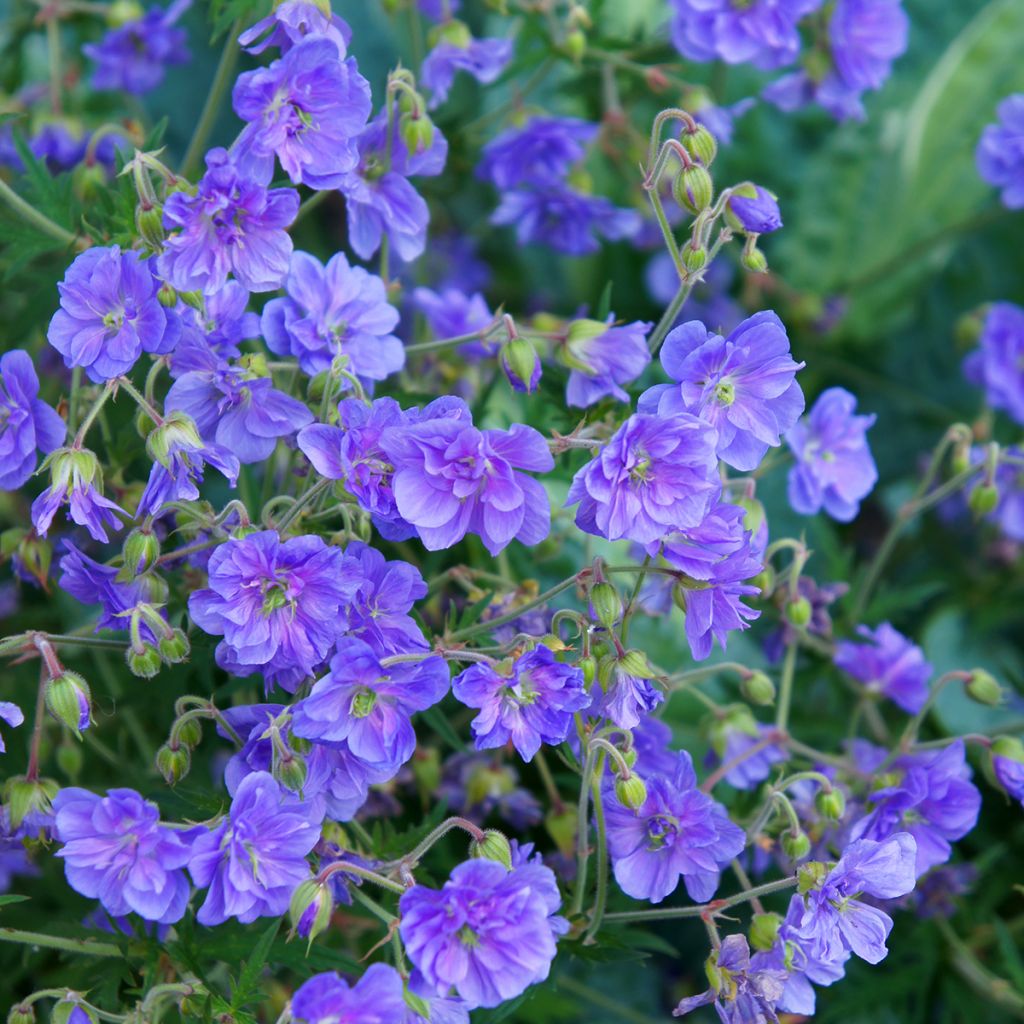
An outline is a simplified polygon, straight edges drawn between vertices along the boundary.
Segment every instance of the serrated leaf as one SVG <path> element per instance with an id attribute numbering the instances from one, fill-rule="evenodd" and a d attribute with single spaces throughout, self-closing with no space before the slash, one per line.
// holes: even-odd
<path id="1" fill-rule="evenodd" d="M 236 1009 L 250 999 L 259 986 L 260 978 L 280 927 L 280 922 L 276 921 L 265 930 L 253 948 L 252 954 L 246 962 L 240 975 L 237 984 L 232 1000 L 232 1010 Z"/>

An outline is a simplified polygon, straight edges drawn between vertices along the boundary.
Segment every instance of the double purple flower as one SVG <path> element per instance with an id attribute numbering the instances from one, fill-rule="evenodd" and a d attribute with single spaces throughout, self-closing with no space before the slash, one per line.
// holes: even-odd
<path id="1" fill-rule="evenodd" d="M 887 623 L 882 623 L 876 630 L 861 625 L 856 632 L 868 642 L 860 643 L 843 640 L 836 645 L 834 663 L 865 686 L 868 691 L 883 694 L 908 713 L 915 714 L 921 710 L 927 700 L 932 670 L 921 649 Z"/>
<path id="2" fill-rule="evenodd" d="M 35 472 L 38 451 L 48 454 L 58 448 L 64 441 L 67 428 L 60 416 L 47 404 L 38 398 L 39 381 L 31 359 L 24 350 L 12 350 L 0 357 L 0 491 L 12 491 L 21 487 Z"/>

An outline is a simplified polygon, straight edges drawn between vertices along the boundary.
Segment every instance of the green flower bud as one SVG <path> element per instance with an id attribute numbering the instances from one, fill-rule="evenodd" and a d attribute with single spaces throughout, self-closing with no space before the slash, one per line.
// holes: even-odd
<path id="1" fill-rule="evenodd" d="M 166 282 L 163 282 L 158 290 L 157 295 L 158 300 L 163 307 L 171 309 L 176 307 L 178 300 L 178 293 L 173 287 Z"/>
<path id="2" fill-rule="evenodd" d="M 287 756 L 275 756 L 272 771 L 273 776 L 281 785 L 295 793 L 300 793 L 305 783 L 307 774 L 307 766 L 304 758 L 292 752 Z"/>
<path id="3" fill-rule="evenodd" d="M 189 750 L 186 746 L 169 743 L 161 746 L 157 753 L 155 761 L 158 772 L 169 785 L 173 785 L 180 781 L 189 774 L 191 763 L 191 756 Z"/>
<path id="4" fill-rule="evenodd" d="M 776 581 L 776 575 L 774 571 L 771 567 L 766 565 L 759 574 L 749 580 L 750 585 L 757 587 L 760 592 L 759 596 L 763 599 L 769 598 L 775 589 Z"/>
<path id="5" fill-rule="evenodd" d="M 802 895 L 813 890 L 820 889 L 829 871 L 829 867 L 825 862 L 815 861 L 800 865 L 797 870 L 797 878 L 798 882 L 797 891 Z"/>
<path id="6" fill-rule="evenodd" d="M 541 374 L 541 364 L 536 350 L 531 342 L 520 336 L 508 341 L 501 349 L 500 362 L 505 375 L 513 389 L 521 393 L 533 393 L 537 388 Z"/>
<path id="7" fill-rule="evenodd" d="M 579 319 L 571 322 L 566 335 L 567 344 L 572 348 L 604 335 L 609 329 L 607 322 L 590 319 Z"/>
<path id="8" fill-rule="evenodd" d="M 35 1024 L 37 1018 L 33 1005 L 19 1003 L 11 1007 L 7 1017 L 7 1024 Z"/>
<path id="9" fill-rule="evenodd" d="M 975 517 L 979 519 L 991 513 L 996 507 L 1000 497 L 998 489 L 994 484 L 979 483 L 971 491 L 968 498 L 968 505 Z"/>
<path id="10" fill-rule="evenodd" d="M 503 865 L 506 869 L 511 870 L 512 865 L 511 856 L 511 849 L 509 841 L 503 833 L 494 829 L 485 830 L 481 839 L 473 839 L 470 844 L 470 857 L 495 861 Z"/>
<path id="11" fill-rule="evenodd" d="M 683 248 L 681 254 L 684 267 L 689 273 L 693 274 L 698 272 L 703 269 L 707 261 L 707 250 L 703 247 L 694 247 L 692 242 L 686 244 Z"/>
<path id="12" fill-rule="evenodd" d="M 162 423 L 151 431 L 146 440 L 146 451 L 152 460 L 159 463 L 166 468 L 171 465 L 171 452 L 181 448 L 198 450 L 203 447 L 203 442 L 193 419 L 183 412 L 176 411 L 169 413 Z"/>
<path id="13" fill-rule="evenodd" d="M 795 833 L 788 830 L 781 836 L 781 845 L 783 850 L 788 857 L 795 861 L 801 860 L 807 856 L 811 848 L 811 841 L 807 834 L 802 830 Z"/>
<path id="14" fill-rule="evenodd" d="M 186 635 L 181 629 L 175 628 L 171 632 L 160 637 L 159 642 L 159 650 L 162 657 L 168 664 L 177 664 L 187 659 L 190 652 L 190 643 Z"/>
<path id="15" fill-rule="evenodd" d="M 39 779 L 31 780 L 24 776 L 11 776 L 4 785 L 4 797 L 12 830 L 17 829 L 30 814 L 48 815 L 51 810 L 52 801 L 59 790 L 58 784 L 52 779 Z"/>
<path id="16" fill-rule="evenodd" d="M 143 678 L 153 678 L 159 671 L 163 662 L 158 649 L 151 644 L 145 643 L 138 650 L 131 646 L 126 653 L 126 662 L 130 670 L 135 676 Z"/>
<path id="17" fill-rule="evenodd" d="M 80 774 L 84 763 L 84 759 L 81 746 L 71 742 L 62 742 L 55 753 L 57 764 L 63 774 L 73 781 L 77 779 Z"/>
<path id="18" fill-rule="evenodd" d="M 753 915 L 749 933 L 750 946 L 757 951 L 768 951 L 775 945 L 782 920 L 781 915 L 774 913 L 761 913 Z"/>
<path id="19" fill-rule="evenodd" d="M 706 126 L 699 123 L 693 131 L 684 130 L 680 137 L 680 141 L 688 153 L 696 160 L 706 168 L 710 167 L 717 154 L 718 148 L 716 139 Z"/>
<path id="20" fill-rule="evenodd" d="M 653 678 L 656 674 L 651 667 L 645 654 L 639 650 L 633 649 L 626 652 L 617 661 L 618 667 L 629 675 L 646 679 Z"/>
<path id="21" fill-rule="evenodd" d="M 197 717 L 187 717 L 183 716 L 174 723 L 171 729 L 171 739 L 191 750 L 196 748 L 202 740 L 202 726 Z"/>
<path id="22" fill-rule="evenodd" d="M 758 670 L 751 673 L 741 680 L 741 691 L 745 699 L 758 706 L 768 706 L 774 703 L 776 691 L 773 681 L 762 671 Z"/>
<path id="23" fill-rule="evenodd" d="M 694 164 L 682 170 L 673 183 L 673 195 L 678 204 L 695 213 L 700 213 L 710 205 L 714 194 L 713 182 L 706 168 L 698 164 Z"/>
<path id="24" fill-rule="evenodd" d="M 183 291 L 179 291 L 178 296 L 184 304 L 194 309 L 205 316 L 205 300 L 202 291 L 193 291 L 187 292 Z"/>
<path id="25" fill-rule="evenodd" d="M 42 585 L 47 582 L 52 561 L 52 546 L 50 542 L 38 537 L 31 531 L 16 529 L 7 531 L 0 538 L 0 554 L 6 557 L 16 554 L 25 570 Z"/>
<path id="26" fill-rule="evenodd" d="M 810 602 L 806 597 L 800 596 L 788 602 L 785 611 L 785 615 L 788 622 L 796 628 L 802 628 L 807 626 L 811 619 L 812 613 L 812 607 Z"/>
<path id="27" fill-rule="evenodd" d="M 61 1000 L 55 1004 L 51 1011 L 50 1018 L 51 1024 L 67 1024 L 76 1008 L 79 1012 L 78 1018 L 83 1013 L 91 1023 L 95 1024 L 96 1018 L 91 1010 L 69 994 L 68 998 Z"/>
<path id="28" fill-rule="evenodd" d="M 620 777 L 615 781 L 615 794 L 620 803 L 629 809 L 636 810 L 643 806 L 647 798 L 647 788 L 643 779 L 638 774 L 631 774 L 628 778 Z"/>
<path id="29" fill-rule="evenodd" d="M 755 246 L 757 245 L 753 245 L 745 247 L 741 255 L 741 264 L 747 270 L 753 273 L 766 273 L 768 269 L 768 265 L 767 260 L 762 251 Z"/>
<path id="30" fill-rule="evenodd" d="M 289 918 L 294 932 L 299 935 L 308 939 L 310 944 L 316 937 L 327 929 L 334 909 L 334 903 L 329 883 L 309 879 L 297 886 L 292 895 L 289 907 Z"/>
<path id="31" fill-rule="evenodd" d="M 426 1000 L 411 992 L 406 984 L 403 994 L 406 1004 L 411 1010 L 414 1016 L 421 1018 L 426 1021 L 429 1021 L 431 1016 L 431 1009 Z"/>
<path id="32" fill-rule="evenodd" d="M 151 250 L 158 252 L 162 250 L 166 235 L 162 220 L 162 210 L 160 206 L 155 206 L 146 208 L 140 205 L 136 211 L 136 226 L 139 236 Z"/>
<path id="33" fill-rule="evenodd" d="M 127 582 L 144 573 L 154 566 L 161 553 L 160 541 L 153 532 L 139 527 L 131 531 L 126 538 L 123 547 L 123 566 L 118 575 L 119 580 Z"/>
<path id="34" fill-rule="evenodd" d="M 88 728 L 91 708 L 89 687 L 84 678 L 77 673 L 65 670 L 62 674 L 50 680 L 46 685 L 45 696 L 46 707 L 52 716 L 74 732 L 77 737 L 81 730 Z"/>
<path id="35" fill-rule="evenodd" d="M 987 706 L 997 706 L 1002 703 L 1003 695 L 1001 687 L 995 678 L 987 670 L 976 668 L 971 671 L 970 677 L 965 686 L 966 692 L 974 701 Z"/>
<path id="36" fill-rule="evenodd" d="M 589 688 L 595 678 L 597 670 L 597 663 L 595 658 L 591 654 L 579 659 L 578 666 L 583 674 L 585 686 Z"/>
<path id="37" fill-rule="evenodd" d="M 403 141 L 410 155 L 424 152 L 430 148 L 433 142 L 435 133 L 435 127 L 431 119 L 422 111 L 418 116 L 411 114 L 403 114 L 400 123 L 400 129 Z"/>
<path id="38" fill-rule="evenodd" d="M 845 812 L 846 802 L 843 792 L 837 788 L 833 788 L 831 791 L 819 790 L 815 798 L 815 804 L 818 811 L 824 818 L 835 821 L 841 820 Z"/>
<path id="39" fill-rule="evenodd" d="M 626 749 L 620 749 L 620 753 L 624 761 L 629 768 L 633 768 L 637 761 L 638 757 L 636 748 L 632 746 Z"/>
<path id="40" fill-rule="evenodd" d="M 1024 763 L 1024 743 L 1018 737 L 1000 736 L 994 740 L 991 749 L 992 756 L 997 756 L 1020 763 Z"/>
<path id="41" fill-rule="evenodd" d="M 471 30 L 465 23 L 457 19 L 452 18 L 437 27 L 432 34 L 437 42 L 445 42 L 461 49 L 467 49 L 473 41 Z"/>
<path id="42" fill-rule="evenodd" d="M 577 28 L 568 32 L 564 38 L 563 47 L 565 54 L 576 64 L 580 64 L 586 52 L 587 42 L 585 33 L 581 29 Z"/>
<path id="43" fill-rule="evenodd" d="M 117 28 L 134 21 L 141 19 L 145 13 L 144 8 L 135 0 L 115 0 L 106 10 L 106 22 L 112 28 Z"/>
<path id="44" fill-rule="evenodd" d="M 606 582 L 602 582 L 595 585 L 590 591 L 589 597 L 594 615 L 598 622 L 607 629 L 611 629 L 620 619 L 623 613 L 623 606 L 620 598 L 614 586 Z"/>
<path id="45" fill-rule="evenodd" d="M 544 822 L 546 830 L 559 851 L 566 856 L 572 856 L 575 846 L 577 823 L 577 811 L 567 807 L 560 812 L 550 811 L 545 817 Z"/>

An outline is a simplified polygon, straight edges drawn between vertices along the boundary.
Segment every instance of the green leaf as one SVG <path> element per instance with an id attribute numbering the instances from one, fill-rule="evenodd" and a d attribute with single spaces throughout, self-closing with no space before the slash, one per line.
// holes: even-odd
<path id="1" fill-rule="evenodd" d="M 239 978 L 232 1000 L 232 1011 L 244 1005 L 258 989 L 262 972 L 280 927 L 280 921 L 276 921 L 263 932 L 253 949 L 252 954 L 245 964 Z"/>
<path id="2" fill-rule="evenodd" d="M 31 897 L 15 894 L 7 894 L 5 895 L 0 895 L 0 907 L 7 905 L 28 901 Z"/>

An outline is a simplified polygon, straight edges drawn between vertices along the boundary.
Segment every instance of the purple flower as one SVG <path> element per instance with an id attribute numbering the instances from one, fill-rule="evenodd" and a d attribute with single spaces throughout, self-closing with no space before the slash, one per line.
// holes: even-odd
<path id="1" fill-rule="evenodd" d="M 717 455 L 731 466 L 744 472 L 757 468 L 769 447 L 781 445 L 781 435 L 795 425 L 804 408 L 804 395 L 794 376 L 805 365 L 792 360 L 787 332 L 776 314 L 766 310 L 747 319 L 725 338 L 709 332 L 699 321 L 688 321 L 670 332 L 660 355 L 663 368 L 678 385 L 658 385 L 645 392 L 638 405 L 640 412 L 668 415 L 684 411 L 700 417 L 717 430 Z"/>
<path id="2" fill-rule="evenodd" d="M 719 145 L 728 145 L 732 143 L 735 130 L 735 122 L 756 105 L 756 100 L 752 97 L 747 97 L 727 106 L 719 106 L 709 103 L 704 106 L 698 106 L 693 112 L 696 119 L 707 128 L 715 137 Z"/>
<path id="3" fill-rule="evenodd" d="M 239 35 L 237 42 L 250 53 L 258 54 L 270 47 L 277 47 L 283 55 L 297 44 L 310 37 L 329 39 L 336 47 L 338 59 L 345 60 L 352 33 L 351 29 L 343 19 L 328 10 L 323 10 L 315 0 L 285 0 L 272 10 L 270 14 Z"/>
<path id="4" fill-rule="evenodd" d="M 1015 737 L 998 737 L 994 742 L 992 748 L 992 771 L 997 782 L 1004 790 L 1009 797 L 1024 804 L 1024 744 Z"/>
<path id="5" fill-rule="evenodd" d="M 651 360 L 646 338 L 652 323 L 639 321 L 612 327 L 613 317 L 609 316 L 607 324 L 589 320 L 577 321 L 570 325 L 565 345 L 558 353 L 558 357 L 570 370 L 566 393 L 567 405 L 585 408 L 608 396 L 627 403 L 631 400 L 623 387 L 638 378 Z"/>
<path id="6" fill-rule="evenodd" d="M 38 495 L 31 505 L 31 517 L 34 528 L 39 536 L 46 537 L 56 512 L 65 504 L 69 505 L 67 518 L 86 528 L 94 539 L 104 543 L 108 541 L 106 528 L 121 529 L 121 524 L 114 513 L 127 514 L 120 506 L 104 497 L 100 490 L 102 482 L 101 473 L 95 454 L 83 449 L 61 448 L 54 451 L 44 462 L 42 469 L 50 469 L 51 485 Z"/>
<path id="7" fill-rule="evenodd" d="M 184 870 L 199 830 L 178 831 L 161 824 L 159 808 L 130 788 L 111 789 L 104 798 L 80 788 L 65 788 L 53 800 L 56 837 L 63 845 L 56 855 L 64 858 L 67 882 L 77 893 L 99 900 L 110 915 L 119 916 L 134 912 L 150 922 L 173 923 L 183 918 L 191 890 Z"/>
<path id="8" fill-rule="evenodd" d="M 234 486 L 240 469 L 238 459 L 232 451 L 220 444 L 203 442 L 193 421 L 183 412 L 171 411 L 153 431 L 147 441 L 147 450 L 155 460 L 143 493 L 139 500 L 138 513 L 153 516 L 168 502 L 185 500 L 192 501 L 199 498 L 198 484 L 203 482 L 205 463 L 213 464 Z"/>
<path id="9" fill-rule="evenodd" d="M 165 412 L 181 411 L 191 417 L 203 438 L 229 451 L 243 464 L 262 462 L 271 456 L 279 438 L 289 437 L 312 422 L 314 417 L 306 405 L 274 388 L 271 378 L 256 376 L 239 367 L 231 367 L 210 352 L 204 369 L 194 369 L 179 376 L 166 395 Z"/>
<path id="10" fill-rule="evenodd" d="M 294 706 L 292 728 L 295 735 L 328 744 L 343 744 L 357 757 L 376 764 L 401 765 L 411 757 L 417 742 L 410 715 L 435 705 L 446 694 L 450 681 L 447 665 L 441 657 L 430 655 L 415 661 L 383 666 L 370 646 L 354 636 L 338 640 L 336 653 L 330 662 L 330 671 L 315 683 L 309 695 Z"/>
<path id="11" fill-rule="evenodd" d="M 538 860 L 517 865 L 510 871 L 495 861 L 479 859 L 459 864 L 439 891 L 417 884 L 400 898 L 400 933 L 409 958 L 430 986 L 442 996 L 453 987 L 468 1009 L 496 1006 L 523 993 L 529 986 L 547 979 L 556 951 L 556 938 L 567 930 L 567 922 L 555 915 L 561 903 L 554 874 Z"/>
<path id="12" fill-rule="evenodd" d="M 775 1024 L 778 1020 L 775 1009 L 783 994 L 787 974 L 784 967 L 753 966 L 746 937 L 739 933 L 726 936 L 718 950 L 713 951 L 707 962 L 706 972 L 712 986 L 701 995 L 684 998 L 673 1011 L 673 1017 L 681 1017 L 704 1005 L 713 1004 L 722 1024 Z"/>
<path id="13" fill-rule="evenodd" d="M 987 183 L 1001 189 L 1002 203 L 1009 209 L 1024 209 L 1024 93 L 1015 93 L 1002 100 L 997 109 L 998 122 L 985 126 L 976 150 L 976 160 L 979 174 Z"/>
<path id="14" fill-rule="evenodd" d="M 476 174 L 503 192 L 523 184 L 538 186 L 559 185 L 573 166 L 584 158 L 587 146 L 598 135 L 599 125 L 573 118 L 534 116 L 522 126 L 509 129 L 484 146 Z"/>
<path id="15" fill-rule="evenodd" d="M 553 459 L 541 434 L 529 427 L 515 423 L 510 430 L 477 430 L 467 418 L 437 418 L 385 430 L 380 445 L 394 468 L 393 489 L 397 512 L 417 529 L 420 538 L 429 551 L 452 547 L 470 531 L 479 535 L 488 551 L 494 556 L 515 538 L 527 545 L 537 544 L 549 534 L 550 510 L 547 494 L 539 483 L 520 471 L 547 472 L 553 468 Z"/>
<path id="16" fill-rule="evenodd" d="M 862 901 L 859 897 L 864 894 L 878 899 L 893 899 L 904 895 L 914 889 L 916 845 L 914 838 L 905 832 L 899 832 L 882 842 L 862 839 L 850 843 L 840 860 L 825 875 L 826 865 L 820 865 L 823 881 L 803 894 L 804 909 L 798 927 L 799 938 L 805 943 L 809 957 L 836 962 L 848 950 L 873 965 L 887 956 L 885 941 L 893 925 L 892 919 L 883 911 Z M 809 863 L 802 870 L 812 869 L 815 865 Z"/>
<path id="17" fill-rule="evenodd" d="M 421 84 L 431 91 L 430 108 L 434 109 L 445 102 L 457 71 L 466 71 L 482 84 L 490 84 L 500 75 L 512 57 L 514 46 L 512 39 L 488 38 L 474 39 L 462 22 L 451 21 L 442 27 L 440 39 L 423 61 L 420 74 Z"/>
<path id="18" fill-rule="evenodd" d="M 634 729 L 646 720 L 649 713 L 666 699 L 664 692 L 647 677 L 629 672 L 629 660 L 616 658 L 601 673 L 599 686 L 595 688 L 595 698 L 593 711 L 608 718 L 621 729 Z"/>
<path id="19" fill-rule="evenodd" d="M 369 966 L 356 984 L 351 987 L 334 972 L 317 974 L 305 981 L 292 995 L 291 1008 L 293 1018 L 300 1024 L 398 1024 L 404 1020 L 408 1012 L 402 978 L 393 967 L 379 962 Z"/>
<path id="20" fill-rule="evenodd" d="M 163 81 L 166 66 L 188 63 L 190 58 L 185 30 L 176 27 L 176 22 L 191 5 L 191 0 L 176 0 L 166 9 L 153 7 L 141 17 L 112 29 L 97 43 L 82 45 L 82 52 L 97 63 L 92 78 L 92 87 L 98 90 L 119 90 L 138 95 L 151 91 Z"/>
<path id="21" fill-rule="evenodd" d="M 377 652 L 388 655 L 428 649 L 428 645 L 418 625 L 408 613 L 416 601 L 427 595 L 427 584 L 416 567 L 400 560 L 387 561 L 382 553 L 360 542 L 352 542 L 347 546 L 344 555 L 346 565 L 354 568 L 359 584 L 348 608 L 348 633 L 366 642 Z"/>
<path id="22" fill-rule="evenodd" d="M 418 287 L 412 293 L 412 303 L 425 318 L 430 329 L 438 339 L 450 338 L 481 331 L 493 322 L 494 317 L 481 293 L 469 295 L 455 287 L 447 287 L 438 292 L 424 287 Z M 470 341 L 460 346 L 458 351 L 465 356 L 484 357 L 493 354 L 497 347 L 495 342 Z"/>
<path id="23" fill-rule="evenodd" d="M 792 895 L 786 916 L 780 924 L 776 943 L 770 950 L 755 954 L 751 959 L 752 966 L 759 970 L 768 968 L 788 972 L 781 996 L 777 999 L 776 1008 L 787 1013 L 810 1016 L 814 1015 L 816 1000 L 813 985 L 829 986 L 844 976 L 846 963 L 851 953 L 845 949 L 833 961 L 808 954 L 806 943 L 799 931 L 805 908 L 803 898 L 798 895 Z"/>
<path id="24" fill-rule="evenodd" d="M 470 1024 L 469 1013 L 464 1003 L 456 997 L 439 996 L 425 980 L 420 972 L 414 970 L 409 978 L 408 987 L 411 994 L 416 997 L 420 1008 L 425 1008 L 429 1011 L 425 1017 L 411 1008 L 407 1008 L 406 1017 L 401 1020 L 400 1024 Z"/>
<path id="25" fill-rule="evenodd" d="M 745 0 L 741 4 L 731 0 L 671 0 L 672 13 L 671 32 L 673 43 L 683 56 L 692 60 L 706 62 L 722 60 L 729 64 L 750 63 L 763 70 L 778 68 L 794 62 L 800 50 L 800 37 L 797 25 L 800 19 L 821 5 L 822 0 Z"/>
<path id="26" fill-rule="evenodd" d="M 24 721 L 24 714 L 18 706 L 12 702 L 6 701 L 0 701 L 0 720 L 4 721 L 8 726 L 16 727 L 20 726 Z M 0 735 L 0 753 L 6 753 L 6 748 L 2 735 Z"/>
<path id="27" fill-rule="evenodd" d="M 743 232 L 758 234 L 769 233 L 779 229 L 783 224 L 777 200 L 773 194 L 757 185 L 740 186 L 727 201 L 728 210 Z"/>
<path id="28" fill-rule="evenodd" d="M 280 287 L 285 278 L 293 244 L 286 230 L 298 213 L 299 195 L 293 188 L 269 189 L 244 177 L 226 150 L 217 147 L 206 154 L 207 170 L 200 181 L 195 196 L 185 191 L 172 192 L 163 206 L 164 225 L 170 233 L 158 261 L 159 274 L 178 290 L 216 293 L 226 284 L 230 272 L 251 292 L 269 291 Z"/>
<path id="29" fill-rule="evenodd" d="M 844 389 L 836 387 L 822 393 L 807 416 L 792 427 L 786 435 L 786 441 L 797 460 L 788 477 L 788 496 L 791 507 L 801 515 L 814 515 L 823 507 L 829 515 L 841 522 L 848 522 L 856 516 L 861 500 L 869 494 L 877 480 L 877 471 L 865 434 L 875 421 L 875 415 L 855 416 L 856 398 Z"/>
<path id="30" fill-rule="evenodd" d="M 37 450 L 49 455 L 64 442 L 67 427 L 55 411 L 38 397 L 39 381 L 31 359 L 24 350 L 12 350 L 0 357 L 0 491 L 11 491 L 20 488 L 32 475 L 36 468 Z"/>
<path id="31" fill-rule="evenodd" d="M 642 222 L 639 214 L 633 210 L 617 208 L 609 199 L 577 191 L 564 184 L 558 183 L 536 188 L 523 188 L 505 192 L 498 207 L 491 217 L 491 224 L 514 226 L 518 245 L 523 246 L 533 243 L 545 245 L 568 255 L 580 256 L 599 250 L 598 234 L 612 241 L 630 238 L 640 229 Z"/>
<path id="32" fill-rule="evenodd" d="M 242 74 L 237 79 L 232 94 L 234 110 L 242 120 L 248 122 L 232 148 L 240 173 L 263 185 L 268 184 L 273 176 L 275 154 L 292 182 L 320 190 L 337 188 L 360 159 L 355 141 L 372 111 L 370 86 L 357 69 L 355 59 L 339 60 L 334 41 L 313 36 L 288 49 L 284 56 L 267 67 Z"/>
<path id="33" fill-rule="evenodd" d="M 143 575 L 130 582 L 118 582 L 119 571 L 117 567 L 104 565 L 89 558 L 80 552 L 68 539 L 63 542 L 66 553 L 60 559 L 61 576 L 59 582 L 60 588 L 84 605 L 100 604 L 101 612 L 95 628 L 97 632 L 102 629 L 125 630 L 129 627 L 131 611 L 140 605 L 154 600 L 152 576 Z M 143 642 L 156 644 L 157 638 L 143 618 L 139 625 Z"/>
<path id="34" fill-rule="evenodd" d="M 264 531 L 224 543 L 214 551 L 209 563 L 209 588 L 191 593 L 188 604 L 191 617 L 204 632 L 225 637 L 215 651 L 218 665 L 239 676 L 261 670 L 269 687 L 277 683 L 292 693 L 302 680 L 312 675 L 325 660 L 345 626 L 343 610 L 360 582 L 338 548 L 328 547 L 320 537 L 302 536 L 282 541 L 275 531 Z"/>
<path id="35" fill-rule="evenodd" d="M 869 813 L 854 824 L 850 834 L 853 839 L 885 840 L 895 833 L 909 833 L 916 842 L 916 876 L 949 860 L 952 850 L 950 843 L 965 836 L 976 824 L 981 802 L 979 790 L 971 783 L 962 740 L 956 740 L 943 749 L 906 755 L 893 762 L 891 772 L 875 773 L 876 788 L 870 793 Z"/>
<path id="36" fill-rule="evenodd" d="M 674 415 L 631 415 L 594 459 L 575 475 L 565 505 L 579 504 L 575 522 L 584 531 L 613 540 L 628 538 L 643 544 L 655 543 L 674 530 L 698 526 L 720 489 L 715 452 L 716 432 L 708 423 L 684 412 Z"/>
<path id="37" fill-rule="evenodd" d="M 47 335 L 48 341 L 63 357 L 67 367 L 83 366 L 91 381 L 102 382 L 129 372 L 143 351 L 164 354 L 174 347 L 180 335 L 180 324 L 169 316 L 157 298 L 159 283 L 153 276 L 150 261 L 142 259 L 132 250 L 122 252 L 118 246 L 90 248 L 75 258 L 58 287 L 61 307 L 51 318 Z"/>
<path id="38" fill-rule="evenodd" d="M 734 788 L 743 790 L 752 789 L 768 778 L 774 765 L 786 761 L 788 756 L 785 750 L 772 741 L 757 753 L 745 757 L 751 749 L 778 734 L 770 727 L 757 723 L 746 706 L 741 705 L 738 710 L 732 711 L 724 718 L 715 721 L 711 728 L 711 744 L 718 763 L 728 764 L 739 758 L 744 758 L 726 773 L 725 780 Z"/>
<path id="39" fill-rule="evenodd" d="M 1019 424 L 1024 424 L 1024 309 L 1008 302 L 1000 302 L 992 305 L 987 313 L 977 349 L 968 356 L 963 365 L 964 374 L 970 382 L 984 389 L 987 403 L 991 408 L 1004 410 Z"/>
<path id="40" fill-rule="evenodd" d="M 876 630 L 861 625 L 856 632 L 869 642 L 861 644 L 844 640 L 835 645 L 834 661 L 836 665 L 863 684 L 868 692 L 881 693 L 911 715 L 921 711 L 928 697 L 932 666 L 927 662 L 921 649 L 887 623 L 882 623 Z"/>
<path id="41" fill-rule="evenodd" d="M 541 645 L 517 658 L 510 667 L 508 674 L 501 674 L 493 665 L 480 663 L 472 665 L 457 676 L 453 682 L 453 693 L 461 703 L 481 711 L 471 723 L 476 750 L 498 748 L 510 740 L 524 761 L 530 761 L 543 743 L 555 745 L 565 740 L 573 723 L 573 714 L 589 706 L 592 700 L 584 687 L 583 673 L 577 667 L 557 661 L 550 649 Z"/>
<path id="42" fill-rule="evenodd" d="M 211 352 L 220 359 L 238 358 L 241 354 L 240 343 L 260 337 L 260 317 L 247 309 L 249 294 L 237 281 L 229 281 L 219 291 L 204 297 L 202 312 L 180 302 L 176 311 L 181 319 L 182 339 L 169 358 L 171 375 L 175 377 L 194 369 L 205 369 L 209 362 L 206 354 Z"/>
<path id="43" fill-rule="evenodd" d="M 412 175 L 432 176 L 441 173 L 447 158 L 448 144 L 439 130 L 435 129 L 432 144 L 422 152 L 409 153 L 395 118 L 389 161 L 387 154 L 387 118 L 383 110 L 364 130 L 358 139 L 359 165 L 345 177 L 340 187 L 346 201 L 350 245 L 360 258 L 367 260 L 379 249 L 383 235 L 387 235 L 395 256 L 407 262 L 417 258 L 424 251 L 429 214 L 426 203 L 408 180 Z"/>
<path id="44" fill-rule="evenodd" d="M 719 883 L 721 867 L 739 854 L 745 846 L 744 831 L 730 821 L 724 808 L 699 790 L 690 755 L 682 750 L 677 754 L 674 772 L 646 777 L 648 799 L 635 812 L 621 804 L 610 789 L 605 804 L 608 844 L 615 877 L 621 889 L 629 896 L 658 904 L 676 889 L 681 877 L 691 900 L 704 903 L 712 897 Z"/>
<path id="45" fill-rule="evenodd" d="M 286 911 L 294 888 L 311 874 L 306 858 L 320 837 L 321 806 L 315 801 L 304 801 L 284 791 L 268 772 L 256 772 L 246 777 L 238 787 L 231 804 L 229 816 L 216 828 L 197 837 L 193 844 L 188 866 L 196 886 L 208 887 L 207 895 L 195 918 L 203 926 L 215 926 L 233 917 L 245 924 L 263 916 L 279 916 Z"/>
<path id="46" fill-rule="evenodd" d="M 369 381 L 382 380 L 404 367 L 405 353 L 402 344 L 391 332 L 399 321 L 398 311 L 388 302 L 386 289 L 381 278 L 357 266 L 351 266 L 343 252 L 335 254 L 325 266 L 309 253 L 297 252 L 292 255 L 285 284 L 288 297 L 271 299 L 264 308 L 261 324 L 268 347 L 276 354 L 296 357 L 303 371 L 311 375 L 328 370 L 339 355 L 347 357 L 349 371 Z"/>
<path id="47" fill-rule="evenodd" d="M 998 493 L 997 505 L 984 519 L 995 523 L 1003 534 L 1012 541 L 1024 542 L 1024 472 L 1019 464 L 1019 460 L 1024 460 L 1024 446 L 1007 445 L 1004 454 L 1018 460 L 1018 464 L 1001 461 L 996 470 L 994 478 L 994 484 Z M 971 449 L 970 456 L 971 463 L 977 465 L 984 463 L 987 457 L 985 449 L 979 446 Z"/>

